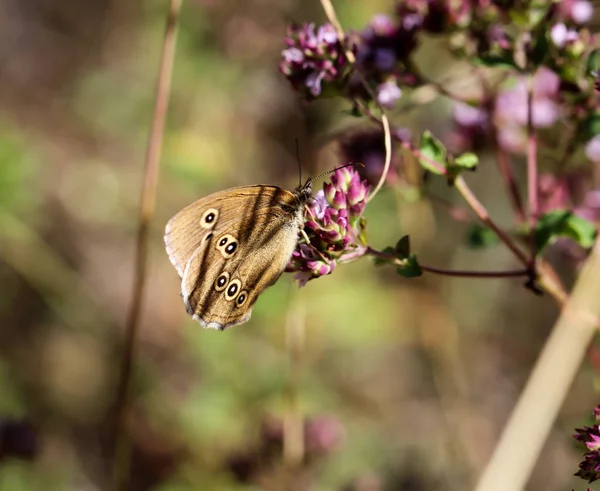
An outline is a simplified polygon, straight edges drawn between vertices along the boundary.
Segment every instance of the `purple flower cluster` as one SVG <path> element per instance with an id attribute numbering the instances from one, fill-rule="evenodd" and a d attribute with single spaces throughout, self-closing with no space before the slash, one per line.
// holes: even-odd
<path id="1" fill-rule="evenodd" d="M 584 455 L 584 459 L 579 465 L 579 470 L 575 475 L 580 477 L 586 480 L 590 483 L 600 478 L 600 427 L 597 423 L 600 422 L 600 405 L 594 409 L 594 418 L 596 423 L 590 427 L 579 428 L 574 431 L 578 432 L 572 437 L 585 444 L 588 450 Z"/>
<path id="2" fill-rule="evenodd" d="M 551 29 L 551 39 L 554 45 L 559 48 L 565 48 L 577 51 L 577 42 L 581 43 L 578 27 L 589 22 L 593 14 L 593 7 L 590 1 L 584 0 L 564 0 L 558 4 L 558 14 L 556 22 Z"/>
<path id="3" fill-rule="evenodd" d="M 362 76 L 366 78 L 374 87 L 378 103 L 385 108 L 393 108 L 403 93 L 398 85 L 415 85 L 416 79 L 409 69 L 409 57 L 417 45 L 417 35 L 420 24 L 411 22 L 410 15 L 403 19 L 393 19 L 386 15 L 380 14 L 373 17 L 370 23 L 359 35 L 357 51 L 357 63 Z M 359 86 L 356 94 L 368 100 L 368 95 Z"/>
<path id="4" fill-rule="evenodd" d="M 449 148 L 453 153 L 458 154 L 468 151 L 475 151 L 479 149 L 487 143 L 487 139 L 491 128 L 489 111 L 483 108 L 469 105 L 463 102 L 454 102 L 453 113 L 454 127 L 444 136 L 444 140 Z"/>
<path id="5" fill-rule="evenodd" d="M 440 34 L 450 35 L 450 47 L 456 54 L 486 57 L 495 56 L 504 56 L 512 47 L 511 40 L 507 33 L 506 25 L 511 22 L 509 12 L 514 6 L 514 2 L 487 0 L 400 0 L 396 9 L 396 13 L 404 30 L 413 31 L 413 36 L 420 31 L 435 35 Z"/>
<path id="6" fill-rule="evenodd" d="M 346 70 L 349 66 L 344 53 L 344 48 L 334 27 L 330 24 L 324 24 L 315 30 L 315 25 L 311 23 L 300 26 L 295 25 L 289 26 L 285 43 L 288 47 L 282 51 L 282 59 L 279 66 L 280 71 L 285 75 L 296 91 L 299 91 L 308 101 L 326 93 L 326 89 L 344 88 Z"/>
<path id="7" fill-rule="evenodd" d="M 588 56 L 590 47 L 594 45 L 593 34 L 583 26 L 592 19 L 593 5 L 588 0 L 562 0 L 555 9 L 555 14 L 549 22 L 550 26 L 548 36 L 549 40 L 548 47 L 547 66 L 559 75 L 565 90 L 572 92 L 577 92 L 581 90 L 581 79 L 590 76 L 582 69 L 585 65 L 585 60 Z"/>
<path id="8" fill-rule="evenodd" d="M 593 188 L 588 174 L 579 170 L 568 172 L 559 177 L 549 173 L 542 173 L 539 177 L 539 212 L 542 214 L 561 209 L 572 209 L 573 213 L 591 222 L 600 222 L 600 190 Z"/>
<path id="9" fill-rule="evenodd" d="M 308 281 L 331 273 L 338 262 L 348 262 L 364 255 L 367 250 L 365 240 L 365 222 L 363 215 L 370 187 L 366 181 L 362 181 L 358 172 L 349 167 L 336 170 L 332 175 L 330 183 L 325 183 L 308 205 L 305 217 L 304 231 L 309 242 L 304 239 L 300 241 L 286 269 L 287 272 L 297 272 L 296 278 L 302 287 Z"/>
<path id="10" fill-rule="evenodd" d="M 528 116 L 528 91 L 526 78 L 520 78 L 514 86 L 499 93 L 495 102 L 495 123 L 498 130 L 497 139 L 499 144 L 505 149 L 514 153 L 526 153 L 527 135 L 526 128 Z M 541 67 L 536 73 L 533 80 L 533 97 L 531 111 L 533 128 L 546 128 L 552 126 L 560 116 L 559 97 L 560 79 L 556 73 L 546 68 Z"/>
<path id="11" fill-rule="evenodd" d="M 290 27 L 286 41 L 287 47 L 282 53 L 280 69 L 294 87 L 308 100 L 321 96 L 338 95 L 369 101 L 373 94 L 380 106 L 394 109 L 405 87 L 414 87 L 428 82 L 419 72 L 412 60 L 422 33 L 447 35 L 449 49 L 458 56 L 476 60 L 482 65 L 535 69 L 543 66 L 554 72 L 564 84 L 561 90 L 580 91 L 581 78 L 590 74 L 582 74 L 583 59 L 592 44 L 591 33 L 582 26 L 590 20 L 593 12 L 592 4 L 587 0 L 565 0 L 538 4 L 501 0 L 399 0 L 393 16 L 381 14 L 375 15 L 367 26 L 359 32 L 348 37 L 356 55 L 356 66 L 351 67 L 344 53 L 346 46 L 329 23 L 316 28 L 313 23 Z M 531 17 L 545 19 L 532 26 L 527 22 Z M 370 93 L 363 86 L 364 80 L 373 89 Z"/>

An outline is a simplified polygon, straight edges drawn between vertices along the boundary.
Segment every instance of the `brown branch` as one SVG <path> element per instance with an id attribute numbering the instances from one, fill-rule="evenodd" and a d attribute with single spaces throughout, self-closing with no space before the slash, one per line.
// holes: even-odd
<path id="1" fill-rule="evenodd" d="M 516 405 L 505 426 L 490 460 L 483 472 L 476 487 L 475 491 L 499 491 L 524 489 L 558 413 L 580 368 L 590 343 L 597 331 L 600 320 L 600 304 L 597 299 L 600 294 L 600 240 L 598 240 L 585 263 L 570 296 L 566 301 L 559 317 L 542 350 Z"/>
<path id="2" fill-rule="evenodd" d="M 130 444 L 126 427 L 130 409 L 133 362 L 135 356 L 142 302 L 147 269 L 148 239 L 151 221 L 154 213 L 160 161 L 166 116 L 168 105 L 176 40 L 177 22 L 181 6 L 181 0 L 170 0 L 156 90 L 155 108 L 148 142 L 144 168 L 144 177 L 140 200 L 139 223 L 136 245 L 135 268 L 131 302 L 126 325 L 124 353 L 120 370 L 120 377 L 116 401 L 112 460 L 112 490 L 117 491 L 125 488 L 129 468 L 130 452 Z"/>

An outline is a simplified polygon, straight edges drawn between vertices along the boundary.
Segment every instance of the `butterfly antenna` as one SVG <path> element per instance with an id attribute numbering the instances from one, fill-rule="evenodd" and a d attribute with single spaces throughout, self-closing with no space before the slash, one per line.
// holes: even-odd
<path id="1" fill-rule="evenodd" d="M 333 173 L 334 172 L 341 169 L 352 166 L 360 166 L 364 167 L 364 164 L 360 163 L 355 163 L 351 162 L 349 163 L 333 169 L 311 178 L 311 181 L 313 181 L 321 178 Z"/>
<path id="2" fill-rule="evenodd" d="M 302 186 L 302 173 L 300 157 L 299 150 L 299 141 L 297 137 L 295 137 L 296 150 L 298 166 L 299 174 L 299 186 Z"/>

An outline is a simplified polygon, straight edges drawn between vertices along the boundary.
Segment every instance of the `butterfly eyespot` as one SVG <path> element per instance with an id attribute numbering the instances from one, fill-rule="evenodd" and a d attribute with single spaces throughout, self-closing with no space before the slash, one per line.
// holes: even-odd
<path id="1" fill-rule="evenodd" d="M 224 258 L 227 259 L 233 255 L 237 248 L 238 244 L 236 239 L 231 235 L 227 234 L 227 235 L 222 236 L 219 240 L 217 244 L 217 248 Z"/>
<path id="2" fill-rule="evenodd" d="M 202 216 L 200 220 L 200 226 L 204 228 L 213 228 L 216 222 L 219 213 L 217 209 L 212 208 L 205 211 Z"/>
<path id="3" fill-rule="evenodd" d="M 236 300 L 236 303 L 237 307 L 240 307 L 245 304 L 246 301 L 248 296 L 247 292 L 244 289 L 238 296 Z"/>
<path id="4" fill-rule="evenodd" d="M 229 274 L 226 272 L 222 272 L 216 280 L 214 286 L 216 291 L 223 291 L 226 287 L 228 283 L 229 279 Z"/>
<path id="5" fill-rule="evenodd" d="M 227 291 L 226 289 L 225 296 L 226 300 L 230 301 L 234 299 L 236 295 L 241 288 L 241 283 L 238 279 L 233 279 L 227 286 Z"/>

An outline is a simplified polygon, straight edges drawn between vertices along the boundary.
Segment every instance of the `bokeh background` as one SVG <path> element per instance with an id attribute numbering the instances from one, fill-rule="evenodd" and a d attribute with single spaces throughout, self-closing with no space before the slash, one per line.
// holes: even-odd
<path id="1" fill-rule="evenodd" d="M 184 0 L 166 134 L 136 368 L 133 415 L 128 426 L 134 448 L 129 490 L 417 491 L 469 489 L 485 464 L 558 312 L 551 298 L 534 296 L 516 280 L 467 280 L 428 275 L 408 281 L 366 259 L 347 265 L 299 290 L 289 274 L 262 295 L 249 323 L 221 332 L 202 329 L 186 315 L 179 293 L 179 280 L 163 249 L 162 232 L 169 217 L 194 199 L 234 185 L 265 183 L 294 188 L 298 181 L 294 138 L 298 138 L 304 174 L 309 176 L 343 163 L 336 137 L 370 126 L 345 114 L 345 103 L 334 100 L 302 105 L 277 70 L 287 22 L 325 21 L 319 2 L 259 0 Z M 123 328 L 131 296 L 138 200 L 167 5 L 166 1 L 66 0 L 1 0 L 0 5 L 0 431 L 0 491 L 105 490 L 108 476 L 107 437 L 122 350 Z M 370 244 L 381 249 L 409 233 L 414 250 L 425 265 L 458 269 L 511 269 L 518 265 L 501 245 L 479 251 L 467 245 L 468 224 L 452 220 L 446 206 L 388 185 L 366 210 Z M 597 400 L 592 365 L 583 366 L 530 481 L 529 490 L 585 489 L 573 476 L 582 453 L 570 436 L 584 422 Z M 442 136 L 452 134 L 452 102 L 421 90 L 418 109 L 394 116 L 395 123 L 418 133 L 427 128 Z M 490 151 L 482 147 L 480 170 L 466 178 L 502 225 L 512 224 L 510 207 Z M 468 94 L 473 78 L 444 51 L 442 40 L 425 41 L 417 59 L 423 71 L 436 80 L 452 79 L 453 89 Z M 375 13 L 392 11 L 392 1 L 346 0 L 335 5 L 346 29 L 361 29 Z M 568 285 L 574 277 L 572 266 L 559 255 L 553 258 Z M 440 183 L 432 186 L 447 202 L 461 204 L 451 189 Z"/>

